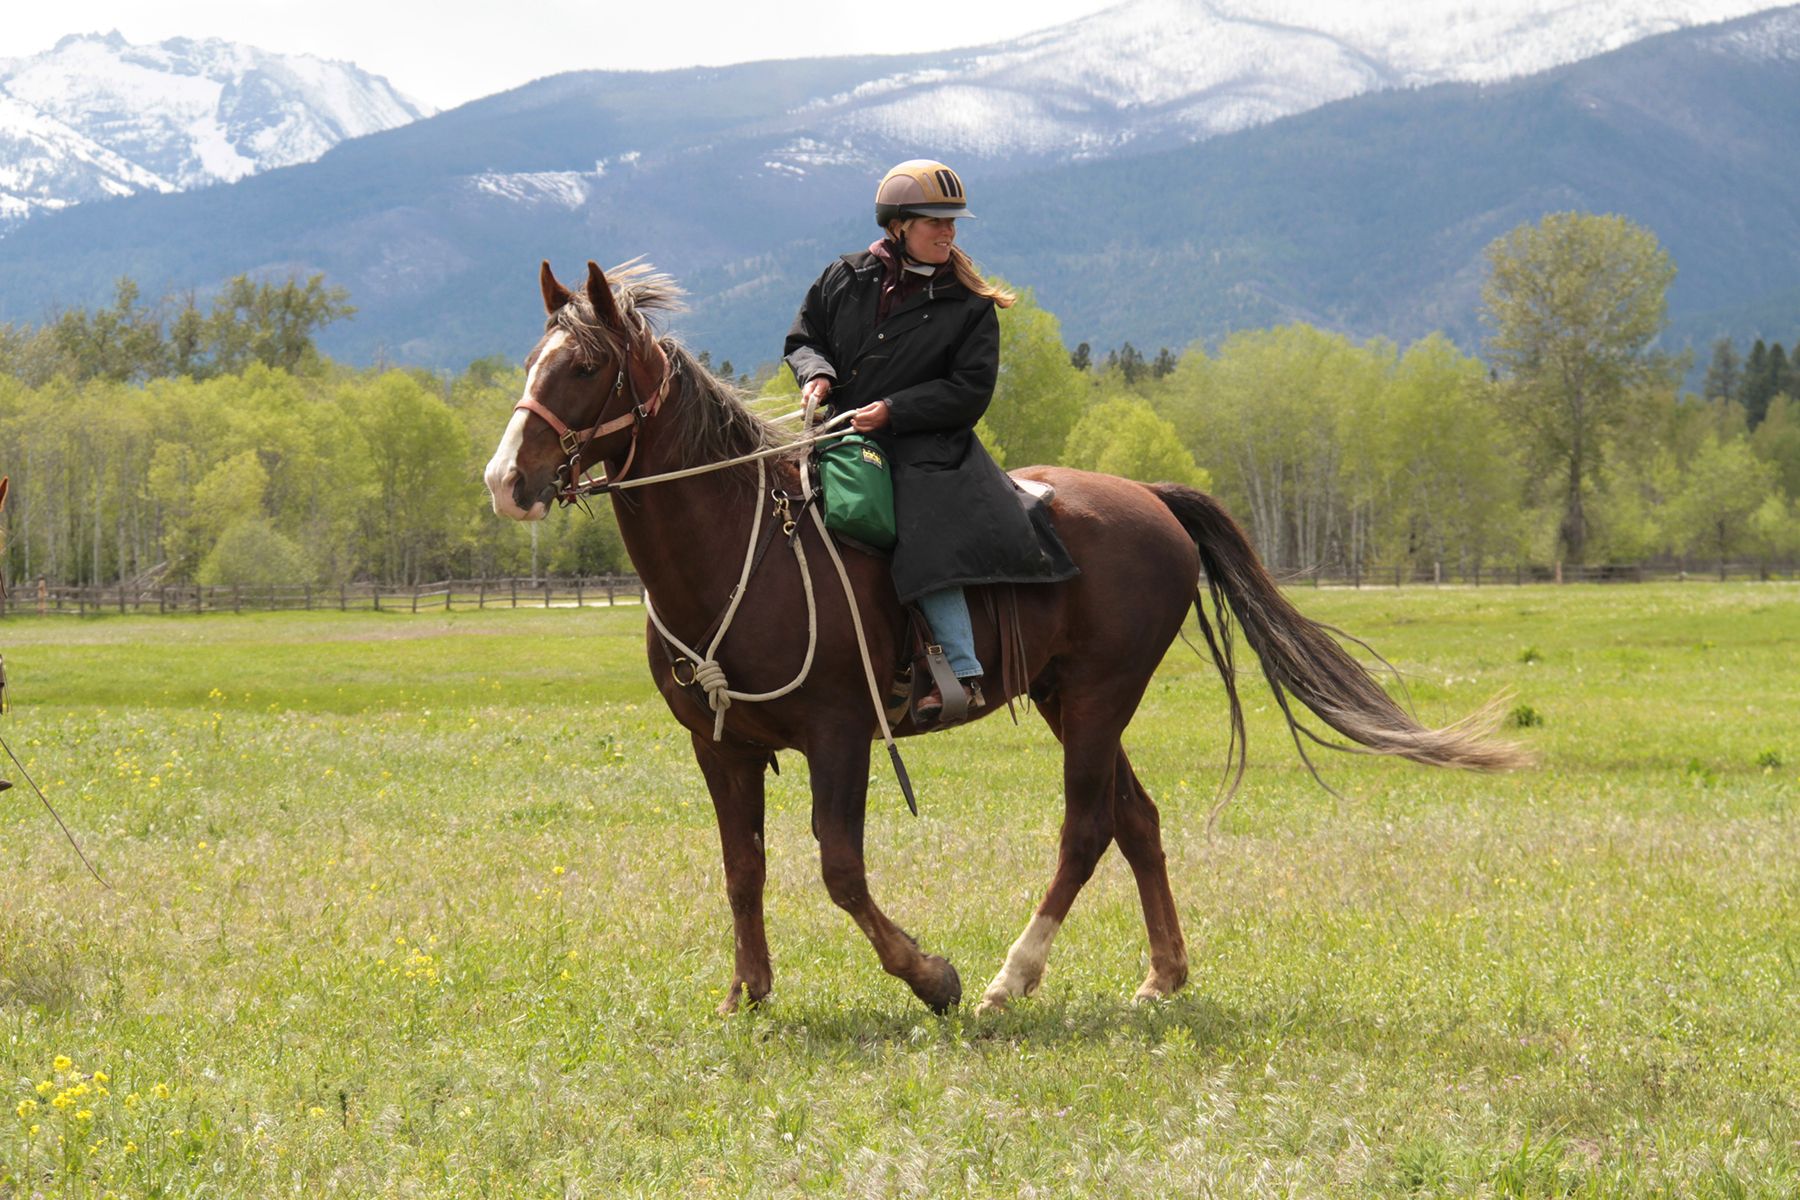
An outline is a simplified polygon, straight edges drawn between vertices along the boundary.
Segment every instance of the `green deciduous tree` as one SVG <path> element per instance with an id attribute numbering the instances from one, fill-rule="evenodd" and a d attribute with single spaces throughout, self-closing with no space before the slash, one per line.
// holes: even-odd
<path id="1" fill-rule="evenodd" d="M 257 516 L 238 521 L 225 530 L 204 559 L 197 574 L 197 582 L 207 585 L 238 586 L 294 585 L 310 582 L 314 574 L 301 548 L 275 529 L 270 520 Z"/>
<path id="2" fill-rule="evenodd" d="M 140 291 L 136 281 L 123 276 L 115 282 L 115 298 L 112 306 L 94 311 L 74 310 L 62 314 L 47 329 L 59 369 L 77 382 L 92 379 L 120 382 L 153 377 L 162 373 L 166 365 L 160 319 L 139 303 Z"/>
<path id="3" fill-rule="evenodd" d="M 1020 289 L 1014 306 L 999 310 L 1000 336 L 999 377 L 981 428 L 982 439 L 997 461 L 1010 468 L 1058 462 L 1069 433 L 1081 415 L 1088 392 L 1088 381 L 1070 362 L 1056 317 L 1038 305 L 1029 289 Z"/>
<path id="4" fill-rule="evenodd" d="M 1172 424 L 1156 414 L 1147 401 L 1131 396 L 1119 396 L 1100 402 L 1083 415 L 1070 434 L 1061 458 L 1065 465 L 1148 482 L 1173 482 L 1204 490 L 1211 487 L 1210 475 L 1197 465 Z"/>
<path id="5" fill-rule="evenodd" d="M 1765 418 L 1752 435 L 1752 445 L 1759 458 L 1771 464 L 1778 485 L 1789 500 L 1800 500 L 1800 401 L 1785 395 L 1779 395 L 1772 401 Z"/>
<path id="6" fill-rule="evenodd" d="M 324 327 L 354 314 L 346 288 L 326 286 L 323 275 L 313 274 L 304 284 L 291 277 L 281 282 L 259 281 L 243 274 L 228 281 L 216 298 L 205 329 L 205 340 L 211 352 L 211 370 L 222 373 L 236 373 L 254 363 L 294 372 L 317 366 L 316 335 Z"/>
<path id="7" fill-rule="evenodd" d="M 1483 315 L 1490 329 L 1489 348 L 1493 362 L 1505 376 L 1512 415 L 1532 439 L 1540 470 L 1557 478 L 1562 512 L 1558 539 L 1569 560 L 1584 561 L 1588 539 L 1587 494 L 1611 436 L 1635 391 L 1671 376 L 1672 364 L 1650 348 L 1666 322 L 1666 292 L 1676 270 L 1652 233 L 1622 217 L 1560 212 L 1519 228 L 1488 246 L 1489 277 L 1483 290 Z"/>
<path id="8" fill-rule="evenodd" d="M 1745 438 L 1726 441 L 1710 438 L 1689 466 L 1682 486 L 1668 507 L 1668 528 L 1677 545 L 1686 550 L 1713 558 L 1721 566 L 1735 555 L 1750 549 L 1751 519 L 1775 490 L 1773 468 L 1755 456 Z"/>

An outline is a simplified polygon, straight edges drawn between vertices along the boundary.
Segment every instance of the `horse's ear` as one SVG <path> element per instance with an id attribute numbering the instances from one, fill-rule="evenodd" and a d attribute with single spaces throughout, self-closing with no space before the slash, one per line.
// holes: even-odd
<path id="1" fill-rule="evenodd" d="M 541 265 L 540 284 L 547 313 L 554 314 L 571 300 L 571 292 L 558 282 L 555 277 L 549 262 L 545 259 Z"/>
<path id="2" fill-rule="evenodd" d="M 585 290 L 596 315 L 604 326 L 614 329 L 621 329 L 624 323 L 611 286 L 607 281 L 601 268 L 591 259 L 588 263 L 588 277 Z"/>
<path id="3" fill-rule="evenodd" d="M 9 481 L 9 477 L 0 476 L 0 510 L 3 510 L 8 491 Z"/>

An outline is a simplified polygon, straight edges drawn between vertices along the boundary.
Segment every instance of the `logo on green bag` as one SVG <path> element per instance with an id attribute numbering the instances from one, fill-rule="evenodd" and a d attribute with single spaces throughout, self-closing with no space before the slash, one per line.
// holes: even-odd
<path id="1" fill-rule="evenodd" d="M 869 446 L 863 446 L 861 452 L 863 461 L 879 467 L 885 467 L 884 458 L 878 450 Z"/>

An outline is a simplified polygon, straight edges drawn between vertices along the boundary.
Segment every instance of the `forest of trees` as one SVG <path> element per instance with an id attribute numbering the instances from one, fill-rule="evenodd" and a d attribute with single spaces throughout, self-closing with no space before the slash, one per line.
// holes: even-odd
<path id="1" fill-rule="evenodd" d="M 1127 343 L 1098 357 L 1086 343 L 1069 352 L 1055 318 L 1028 294 L 1002 314 L 1002 377 L 980 432 L 1003 465 L 1053 463 L 1205 487 L 1236 511 L 1271 564 L 1288 571 L 1499 570 L 1516 563 L 1765 560 L 1791 563 L 1800 553 L 1800 372 L 1780 343 L 1716 344 L 1700 396 L 1680 390 L 1686 364 L 1656 352 L 1672 265 L 1650 235 L 1620 218 L 1561 213 L 1508 235 L 1490 247 L 1485 361 L 1434 335 L 1405 348 L 1294 324 L 1148 356 Z M 351 369 L 317 354 L 317 332 L 352 313 L 348 297 L 318 279 L 228 282 L 204 312 L 193 296 L 147 306 L 127 279 L 109 309 L 65 314 L 39 327 L 0 327 L 0 472 L 13 477 L 5 523 L 5 577 L 14 582 L 411 583 L 440 578 L 614 571 L 627 565 L 607 506 L 526 526 L 493 517 L 479 476 L 523 383 L 517 365 L 482 359 L 453 377 L 410 369 Z M 795 389 L 790 375 L 763 371 L 771 405 Z"/>

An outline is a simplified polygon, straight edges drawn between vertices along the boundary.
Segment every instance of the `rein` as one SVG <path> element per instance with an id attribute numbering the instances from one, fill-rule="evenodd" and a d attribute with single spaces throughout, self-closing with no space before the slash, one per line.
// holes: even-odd
<path id="1" fill-rule="evenodd" d="M 565 470 L 569 481 L 556 495 L 565 506 L 583 497 L 687 478 L 754 462 L 758 473 L 756 506 L 744 563 L 724 613 L 709 626 L 710 639 L 703 652 L 687 645 L 665 626 L 646 594 L 645 605 L 649 618 L 663 639 L 682 655 L 671 664 L 671 674 L 678 686 L 700 686 L 714 715 L 714 741 L 721 740 L 727 710 L 734 701 L 759 702 L 777 699 L 798 689 L 810 675 L 818 640 L 817 605 L 808 561 L 787 494 L 779 489 L 770 495 L 799 566 L 807 605 L 808 646 L 798 673 L 786 684 L 769 692 L 749 693 L 733 690 L 715 656 L 747 591 L 749 580 L 762 557 L 758 550 L 767 477 L 765 459 L 847 435 L 853 412 L 842 413 L 793 441 L 711 463 L 627 479 L 643 422 L 657 413 L 677 372 L 671 363 L 649 404 L 634 403 L 627 413 L 582 431 L 570 431 L 565 423 L 530 396 L 514 406 L 538 414 L 550 424 L 570 458 Z M 917 816 L 917 802 L 890 726 L 852 584 L 817 504 L 809 474 L 803 469 L 803 511 L 809 510 L 844 591 L 878 724 L 909 809 Z M 616 475 L 594 481 L 579 478 L 579 457 L 589 441 L 630 426 L 633 438 L 624 464 Z M 628 373 L 622 362 L 612 390 L 615 397 L 625 390 Z M 814 402 L 809 401 L 803 410 L 803 424 L 811 426 Z M 685 663 L 690 669 L 690 679 L 680 681 L 679 668 Z"/>

